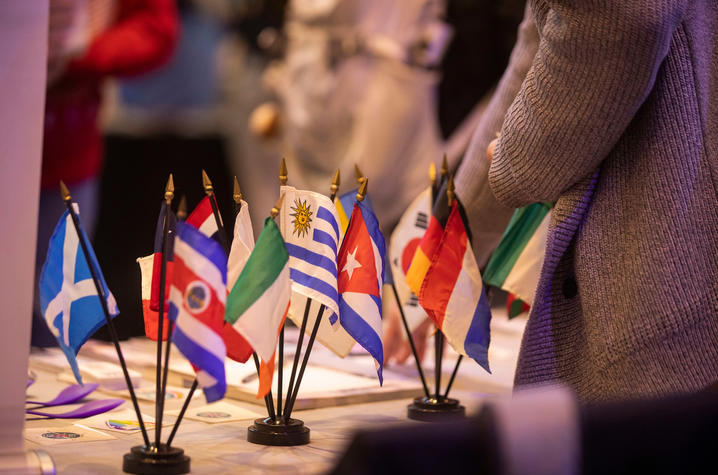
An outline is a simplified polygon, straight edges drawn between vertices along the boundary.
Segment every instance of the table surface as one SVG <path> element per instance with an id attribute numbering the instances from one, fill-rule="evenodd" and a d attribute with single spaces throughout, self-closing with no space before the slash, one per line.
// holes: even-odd
<path id="1" fill-rule="evenodd" d="M 401 424 L 427 425 L 427 423 L 407 420 L 406 409 L 410 399 L 395 400 L 309 410 L 295 411 L 293 416 L 302 420 L 311 431 L 311 440 L 308 445 L 292 447 L 268 447 L 247 442 L 247 429 L 252 420 L 212 424 L 184 419 L 172 445 L 183 448 L 191 458 L 191 473 L 200 474 L 245 473 L 322 473 L 331 468 L 350 440 L 354 431 L 364 427 L 378 428 Z M 465 362 L 458 373 L 450 396 L 459 399 L 471 414 L 488 397 L 510 391 L 523 322 L 514 320 L 510 322 L 495 317 L 492 326 L 492 343 L 489 355 L 493 373 L 489 375 L 472 362 Z M 142 443 L 141 433 L 108 432 L 117 439 L 47 446 L 28 441 L 27 448 L 42 448 L 53 457 L 59 473 L 86 474 L 102 474 L 121 473 L 122 457 L 131 447 Z M 57 375 L 34 367 L 38 382 L 31 386 L 33 397 L 49 399 L 66 384 L 57 380 Z M 40 428 L 57 429 L 82 420 L 47 420 L 27 419 L 26 428 Z M 229 399 L 232 404 L 262 413 L 265 407 Z M 449 354 L 443 372 L 445 385 L 453 367 L 454 355 Z M 433 355 L 428 353 L 424 370 L 433 382 Z M 168 400 L 165 409 L 169 411 L 181 407 L 182 400 Z M 142 413 L 154 415 L 154 404 L 141 402 Z M 415 376 L 416 369 L 412 365 L 399 369 L 409 376 Z M 190 407 L 199 407 L 206 404 L 203 397 L 193 399 Z M 128 402 L 121 407 L 131 409 L 132 405 Z M 168 434 L 171 428 L 165 427 L 162 434 Z M 100 393 L 94 399 L 109 397 Z"/>

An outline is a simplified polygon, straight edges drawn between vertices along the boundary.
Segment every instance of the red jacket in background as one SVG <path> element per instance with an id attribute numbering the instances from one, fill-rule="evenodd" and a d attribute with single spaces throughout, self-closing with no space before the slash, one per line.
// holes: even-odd
<path id="1" fill-rule="evenodd" d="M 102 140 L 97 121 L 100 104 L 100 87 L 102 79 L 109 76 L 125 77 L 144 73 L 160 65 L 169 58 L 177 41 L 179 26 L 175 2 L 171 0 L 120 0 L 115 22 L 106 30 L 93 39 L 84 55 L 71 62 L 61 80 L 47 90 L 41 187 L 46 188 L 57 187 L 61 179 L 69 184 L 78 182 L 98 174 L 102 163 Z"/>

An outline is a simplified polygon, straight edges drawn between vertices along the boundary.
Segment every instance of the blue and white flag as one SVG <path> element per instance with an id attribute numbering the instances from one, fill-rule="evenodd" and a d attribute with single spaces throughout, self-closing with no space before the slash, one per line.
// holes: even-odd
<path id="1" fill-rule="evenodd" d="M 175 261 L 170 291 L 168 316 L 176 325 L 173 336 L 173 342 L 181 353 L 187 358 L 194 368 L 199 386 L 203 389 L 207 402 L 213 402 L 223 398 L 226 391 L 225 363 L 226 349 L 222 334 L 227 293 L 226 285 L 227 275 L 227 257 L 221 246 L 215 241 L 190 224 L 178 222 L 174 248 Z"/>
<path id="2" fill-rule="evenodd" d="M 65 354 L 77 381 L 83 383 L 75 356 L 82 345 L 101 327 L 106 323 L 101 301 L 90 272 L 90 264 L 100 281 L 110 314 L 113 318 L 119 313 L 115 299 L 109 290 L 102 274 L 95 255 L 87 237 L 81 227 L 79 236 L 74 226 L 69 211 L 65 211 L 61 217 L 50 240 L 46 259 L 41 272 L 39 284 L 41 309 L 48 327 L 58 340 L 59 345 Z M 89 264 L 82 250 L 80 239 L 84 241 L 90 255 Z"/>
<path id="3" fill-rule="evenodd" d="M 280 217 L 280 226 L 290 258 L 289 262 L 292 293 L 289 316 L 297 325 L 301 325 L 307 300 L 311 299 L 315 301 L 308 315 L 306 331 L 310 332 L 313 327 L 319 304 L 323 304 L 327 307 L 318 330 L 317 338 L 322 344 L 341 357 L 348 355 L 355 342 L 338 324 L 338 311 L 337 272 L 336 260 L 341 236 L 341 228 L 334 203 L 326 196 L 311 191 L 299 190 L 289 186 L 282 186 L 280 192 L 285 194 Z"/>

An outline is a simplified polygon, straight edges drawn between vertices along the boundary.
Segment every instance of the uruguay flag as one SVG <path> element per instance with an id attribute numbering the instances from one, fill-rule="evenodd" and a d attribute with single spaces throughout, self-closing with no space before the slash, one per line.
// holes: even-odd
<path id="1" fill-rule="evenodd" d="M 226 354 L 225 344 L 222 335 L 226 297 L 226 254 L 219 244 L 189 224 L 178 222 L 175 242 L 175 264 L 169 302 L 169 317 L 176 325 L 172 340 L 178 349 L 194 367 L 199 386 L 203 388 L 207 402 L 213 402 L 223 398 L 226 391 L 226 386 L 224 362 Z"/>
<path id="2" fill-rule="evenodd" d="M 368 205 L 362 202 L 355 202 L 349 225 L 338 256 L 338 268 L 339 312 L 341 326 L 363 347 L 375 358 L 380 385 L 383 381 L 382 375 L 383 357 L 382 328 L 382 288 L 384 283 L 385 255 L 385 241 L 376 218 Z"/>
<path id="3" fill-rule="evenodd" d="M 79 237 L 68 210 L 61 217 L 50 240 L 46 259 L 41 272 L 39 284 L 41 311 L 50 330 L 56 337 L 60 346 L 67 358 L 77 381 L 82 383 L 76 356 L 81 346 L 106 322 L 103 309 L 89 268 L 91 264 L 100 281 L 110 314 L 114 317 L 119 313 L 115 300 L 108 288 L 88 239 L 81 227 Z M 90 255 L 90 262 L 85 258 L 79 239 L 83 239 Z"/>

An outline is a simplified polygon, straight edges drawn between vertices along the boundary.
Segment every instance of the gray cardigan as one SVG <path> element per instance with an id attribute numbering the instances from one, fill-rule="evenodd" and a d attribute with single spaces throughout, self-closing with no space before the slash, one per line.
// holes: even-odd
<path id="1" fill-rule="evenodd" d="M 477 229 L 486 221 L 488 232 L 476 243 L 480 257 L 497 238 L 512 208 L 538 201 L 555 201 L 542 274 L 522 345 L 516 376 L 516 385 L 561 381 L 573 388 L 583 400 L 626 398 L 694 390 L 718 379 L 718 3 L 714 0 L 532 0 L 510 63 L 457 175 L 458 190 Z M 487 176 L 494 197 L 487 196 L 485 148 L 502 121 L 501 135 Z"/>

